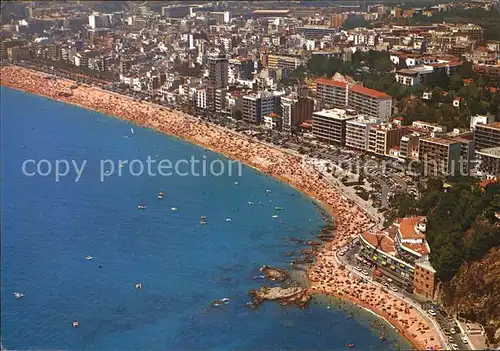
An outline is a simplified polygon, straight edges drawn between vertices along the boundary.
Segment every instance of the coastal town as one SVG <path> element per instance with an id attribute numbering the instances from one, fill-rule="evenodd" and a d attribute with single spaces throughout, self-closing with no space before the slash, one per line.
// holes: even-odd
<path id="1" fill-rule="evenodd" d="M 381 316 L 417 349 L 487 349 L 500 345 L 500 312 L 494 299 L 500 283 L 498 263 L 490 268 L 497 271 L 494 282 L 481 281 L 482 296 L 463 290 L 472 300 L 459 302 L 460 281 L 478 278 L 469 273 L 500 252 L 500 29 L 500 1 L 411 1 L 403 5 L 389 1 L 195 2 L 176 1 L 114 2 L 89 1 L 45 2 L 11 2 L 2 9 L 2 38 L 0 45 L 1 85 L 87 108 L 173 135 L 242 162 L 288 184 L 324 205 L 333 220 L 333 235 L 310 244 L 313 261 L 306 269 L 309 282 L 307 288 L 285 288 L 286 293 L 299 294 L 302 307 L 311 295 L 324 294 L 352 302 Z M 451 240 L 464 241 L 457 247 Z"/>

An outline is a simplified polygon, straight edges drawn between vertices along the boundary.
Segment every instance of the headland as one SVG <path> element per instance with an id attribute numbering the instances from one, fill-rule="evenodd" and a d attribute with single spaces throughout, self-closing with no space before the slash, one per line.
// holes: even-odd
<path id="1" fill-rule="evenodd" d="M 336 228 L 333 240 L 328 242 L 316 251 L 316 259 L 308 271 L 310 283 L 307 294 L 326 294 L 350 301 L 370 310 L 384 318 L 391 324 L 417 349 L 425 349 L 431 346 L 439 345 L 438 333 L 421 314 L 406 301 L 396 297 L 345 269 L 336 256 L 337 251 L 352 240 L 362 231 L 369 229 L 374 224 L 361 208 L 322 178 L 320 174 L 302 161 L 301 157 L 269 146 L 247 137 L 234 133 L 230 133 L 225 129 L 202 121 L 179 111 L 175 111 L 89 86 L 75 86 L 75 82 L 51 77 L 41 73 L 14 66 L 1 67 L 1 85 L 9 88 L 21 90 L 78 106 L 123 119 L 144 127 L 151 128 L 188 141 L 240 161 L 290 185 L 321 203 L 335 219 Z"/>

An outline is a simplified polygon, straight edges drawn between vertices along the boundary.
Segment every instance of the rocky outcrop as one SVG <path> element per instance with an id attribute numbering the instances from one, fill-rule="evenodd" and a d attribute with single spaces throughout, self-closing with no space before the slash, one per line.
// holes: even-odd
<path id="1" fill-rule="evenodd" d="M 266 266 L 261 267 L 260 271 L 264 274 L 266 278 L 273 281 L 277 281 L 282 282 L 286 280 L 289 276 L 287 272 L 283 270 L 276 268 L 271 267 L 266 265 Z"/>
<path id="2" fill-rule="evenodd" d="M 300 287 L 269 287 L 263 286 L 258 289 L 253 289 L 249 291 L 249 294 L 253 299 L 252 305 L 258 305 L 266 300 L 279 301 L 281 305 L 291 305 L 295 304 L 302 308 L 306 308 L 309 301 L 310 297 L 307 293 L 307 289 Z"/>
<path id="3" fill-rule="evenodd" d="M 500 291 L 500 248 L 489 249 L 489 253 L 480 260 L 464 264 L 459 270 L 455 276 L 449 283 L 440 285 L 440 290 L 439 297 L 448 312 L 452 314 L 458 313 L 469 319 L 479 322 L 484 326 L 492 343 L 500 343 L 500 337 Z"/>

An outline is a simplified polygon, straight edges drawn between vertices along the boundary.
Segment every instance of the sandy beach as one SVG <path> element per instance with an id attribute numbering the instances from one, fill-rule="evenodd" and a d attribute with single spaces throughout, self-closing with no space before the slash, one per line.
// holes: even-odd
<path id="1" fill-rule="evenodd" d="M 308 274 L 311 285 L 309 289 L 310 293 L 320 293 L 334 296 L 351 301 L 372 311 L 388 320 L 416 349 L 423 349 L 440 344 L 437 332 L 418 311 L 407 302 L 385 292 L 378 287 L 354 275 L 341 266 L 334 256 L 336 251 L 357 236 L 362 231 L 371 227 L 373 223 L 356 204 L 345 197 L 320 176 L 318 172 L 303 163 L 300 157 L 279 150 L 204 122 L 180 112 L 171 112 L 162 107 L 91 87 L 81 86 L 75 89 L 70 89 L 75 82 L 59 79 L 47 79 L 46 75 L 15 66 L 9 66 L 1 68 L 1 85 L 11 88 L 21 90 L 76 105 L 110 115 L 181 138 L 217 152 L 256 168 L 294 187 L 321 202 L 335 219 L 336 225 L 334 240 L 327 243 L 317 251 L 316 261 L 311 267 Z"/>

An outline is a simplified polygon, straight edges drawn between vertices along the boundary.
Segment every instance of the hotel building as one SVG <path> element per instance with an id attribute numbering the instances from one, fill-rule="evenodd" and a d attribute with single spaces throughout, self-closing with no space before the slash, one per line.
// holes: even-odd
<path id="1" fill-rule="evenodd" d="M 282 97 L 280 102 L 281 106 L 282 121 L 283 131 L 290 134 L 303 122 L 307 120 L 310 120 L 314 111 L 314 99 L 307 97 L 299 96 L 296 94 L 286 97 Z"/>
<path id="2" fill-rule="evenodd" d="M 289 71 L 293 71 L 305 62 L 300 56 L 295 56 L 275 55 L 271 54 L 267 56 L 267 67 L 273 69 L 283 69 L 285 68 L 291 70 Z"/>
<path id="3" fill-rule="evenodd" d="M 434 137 L 427 137 L 419 139 L 419 160 L 422 165 L 422 170 L 426 176 L 439 175 L 450 175 L 454 176 L 459 175 L 463 165 L 461 157 L 462 153 L 462 146 L 461 142 L 449 139 Z"/>
<path id="4" fill-rule="evenodd" d="M 299 27 L 297 28 L 298 32 L 303 34 L 303 36 L 307 39 L 320 39 L 324 37 L 329 35 L 333 35 L 339 32 L 339 31 L 336 27 L 319 26 L 305 25 L 307 26 Z"/>
<path id="5" fill-rule="evenodd" d="M 346 131 L 347 121 L 352 120 L 357 118 L 356 112 L 352 110 L 334 109 L 324 110 L 313 113 L 312 118 L 313 123 L 312 125 L 313 135 L 320 140 L 327 143 L 332 143 L 340 145 L 345 145 L 346 137 Z"/>
<path id="6" fill-rule="evenodd" d="M 490 148 L 500 146 L 500 122 L 495 122 L 488 124 L 483 124 L 479 123 L 475 125 L 475 135 L 474 137 L 476 146 L 476 150 L 480 150 L 486 148 Z"/>
<path id="7" fill-rule="evenodd" d="M 376 126 L 381 122 L 378 119 L 372 118 L 371 119 L 361 115 L 354 119 L 348 120 L 346 123 L 346 139 L 345 146 L 360 150 L 367 150 L 369 138 L 369 134 L 370 128 Z"/>
<path id="8" fill-rule="evenodd" d="M 419 142 L 421 135 L 420 133 L 412 132 L 411 134 L 405 135 L 401 137 L 400 143 L 399 158 L 404 159 L 408 159 L 417 160 L 419 152 Z"/>
<path id="9" fill-rule="evenodd" d="M 333 80 L 325 78 L 321 78 L 316 81 L 316 96 L 317 100 L 321 103 L 323 108 L 345 108 L 348 104 L 348 84 L 344 82 L 338 81 Z"/>
<path id="10" fill-rule="evenodd" d="M 248 122 L 256 124 L 261 124 L 263 121 L 263 117 L 272 113 L 276 113 L 280 112 L 280 95 L 275 93 L 265 91 L 257 94 L 247 95 L 243 96 L 243 119 Z"/>
<path id="11" fill-rule="evenodd" d="M 376 266 L 378 272 L 385 277 L 390 278 L 398 284 L 406 289 L 422 295 L 431 300 L 434 296 L 436 281 L 435 271 L 428 261 L 428 257 L 430 249 L 425 239 L 426 225 L 426 218 L 422 216 L 418 217 L 409 217 L 395 220 L 392 226 L 381 231 L 373 232 L 363 232 L 359 237 L 361 248 L 357 258 Z"/>
<path id="12" fill-rule="evenodd" d="M 354 109 L 360 113 L 372 117 L 379 118 L 384 121 L 388 121 L 392 114 L 392 97 L 376 90 L 366 88 L 359 85 L 354 85 L 349 87 L 348 102 L 348 106 Z"/>
<path id="13" fill-rule="evenodd" d="M 383 121 L 387 121 L 392 114 L 392 98 L 388 95 L 384 93 L 357 85 L 350 84 L 325 78 L 321 78 L 316 81 L 316 96 L 319 101 L 326 108 L 343 108 L 348 107 L 354 109 L 359 113 L 370 117 L 379 118 Z"/>
<path id="14" fill-rule="evenodd" d="M 500 179 L 500 146 L 498 147 L 490 148 L 486 148 L 476 152 L 477 156 L 482 160 L 480 164 L 479 169 L 483 175 L 487 178 L 494 179 Z"/>
<path id="15" fill-rule="evenodd" d="M 396 147 L 400 146 L 400 142 L 403 137 L 412 132 L 406 128 L 399 125 L 389 123 L 387 124 L 381 124 L 370 127 L 368 135 L 368 145 L 366 150 L 377 155 L 384 156 L 389 156 L 390 149 Z"/>

